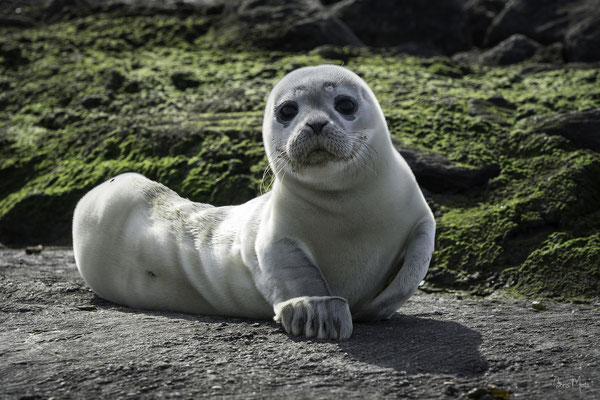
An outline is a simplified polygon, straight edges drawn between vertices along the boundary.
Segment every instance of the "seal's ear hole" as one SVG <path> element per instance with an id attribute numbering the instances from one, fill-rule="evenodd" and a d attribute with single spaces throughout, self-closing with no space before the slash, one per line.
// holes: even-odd
<path id="1" fill-rule="evenodd" d="M 291 121 L 298 113 L 298 104 L 292 101 L 287 101 L 277 107 L 275 111 L 276 117 L 279 122 L 284 123 Z"/>
<path id="2" fill-rule="evenodd" d="M 336 111 L 344 115 L 351 115 L 355 113 L 357 108 L 357 102 L 352 98 L 348 96 L 337 96 L 334 101 Z"/>

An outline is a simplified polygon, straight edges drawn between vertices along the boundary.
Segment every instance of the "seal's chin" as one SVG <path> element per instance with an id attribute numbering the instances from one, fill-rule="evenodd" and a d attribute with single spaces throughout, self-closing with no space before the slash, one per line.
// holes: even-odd
<path id="1" fill-rule="evenodd" d="M 316 148 L 309 153 L 305 158 L 305 160 L 303 160 L 304 164 L 309 165 L 318 165 L 327 163 L 327 162 L 339 160 L 340 159 L 325 149 L 321 148 Z"/>

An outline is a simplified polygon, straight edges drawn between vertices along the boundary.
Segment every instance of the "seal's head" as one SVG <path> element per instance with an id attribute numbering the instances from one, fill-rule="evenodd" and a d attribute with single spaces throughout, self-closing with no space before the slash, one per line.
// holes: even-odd
<path id="1" fill-rule="evenodd" d="M 382 111 L 373 93 L 364 81 L 354 73 L 342 67 L 330 65 L 301 68 L 286 75 L 273 89 L 267 102 L 263 126 L 263 139 L 271 167 L 279 177 L 286 174 L 299 180 L 310 183 L 328 182 L 351 170 L 355 176 L 362 172 L 375 169 L 374 159 L 379 147 L 389 147 L 390 138 Z"/>

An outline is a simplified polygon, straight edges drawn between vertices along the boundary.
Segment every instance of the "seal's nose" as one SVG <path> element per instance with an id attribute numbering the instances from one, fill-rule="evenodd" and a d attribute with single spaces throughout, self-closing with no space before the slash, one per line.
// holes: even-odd
<path id="1" fill-rule="evenodd" d="M 324 122 L 318 121 L 320 122 L 307 123 L 307 127 L 308 125 L 313 131 L 315 135 L 320 135 L 324 126 L 325 126 L 329 123 L 328 122 Z"/>

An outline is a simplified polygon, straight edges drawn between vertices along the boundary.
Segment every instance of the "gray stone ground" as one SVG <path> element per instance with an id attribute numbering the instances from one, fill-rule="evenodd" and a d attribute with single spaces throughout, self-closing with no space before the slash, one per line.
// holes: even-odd
<path id="1" fill-rule="evenodd" d="M 96 298 L 78 275 L 71 249 L 48 249 L 37 255 L 26 255 L 23 250 L 0 249 L 0 398 L 14 399 L 124 398 L 202 398 L 261 399 L 265 398 L 316 399 L 366 399 L 392 398 L 443 399 L 466 398 L 469 391 L 492 384 L 498 388 L 490 393 L 499 399 L 511 392 L 510 399 L 600 399 L 600 319 L 598 306 L 548 303 L 549 311 L 533 310 L 530 301 L 513 301 L 498 295 L 485 299 L 418 293 L 392 320 L 371 324 L 356 324 L 351 339 L 339 343 L 287 336 L 274 322 L 150 312 L 121 307 Z M 489 394 L 478 398 L 488 400 L 494 398 Z"/>

